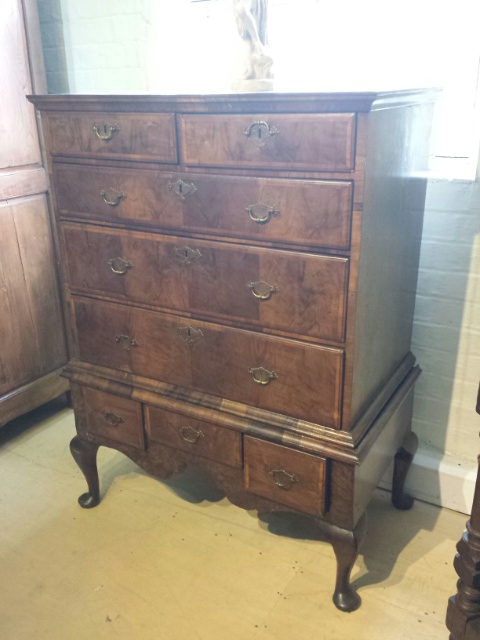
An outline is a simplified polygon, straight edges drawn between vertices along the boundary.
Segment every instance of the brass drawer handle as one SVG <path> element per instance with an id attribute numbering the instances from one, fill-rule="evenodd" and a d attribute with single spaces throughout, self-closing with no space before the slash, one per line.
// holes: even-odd
<path id="1" fill-rule="evenodd" d="M 108 263 L 112 272 L 117 275 L 125 275 L 129 270 L 133 268 L 133 264 L 129 261 L 126 260 L 121 257 L 116 257 L 109 260 Z"/>
<path id="2" fill-rule="evenodd" d="M 260 202 L 259 203 L 250 205 L 245 208 L 251 219 L 258 224 L 266 224 L 270 221 L 273 216 L 278 216 L 280 212 L 275 206 L 271 206 Z"/>
<path id="3" fill-rule="evenodd" d="M 270 140 L 279 134 L 278 129 L 264 121 L 260 121 L 250 124 L 249 126 L 243 133 L 247 138 L 251 139 L 258 148 L 263 148 L 267 143 Z"/>
<path id="4" fill-rule="evenodd" d="M 179 433 L 182 439 L 188 443 L 193 444 L 197 443 L 200 438 L 205 436 L 201 430 L 196 430 L 193 426 L 188 425 L 180 428 Z"/>
<path id="5" fill-rule="evenodd" d="M 125 422 L 124 418 L 114 413 L 110 412 L 102 411 L 102 415 L 104 419 L 109 425 L 113 426 L 117 426 Z"/>
<path id="6" fill-rule="evenodd" d="M 179 200 L 183 202 L 189 197 L 191 196 L 198 190 L 196 186 L 193 182 L 188 183 L 184 181 L 180 179 L 176 181 L 168 181 L 168 187 Z"/>
<path id="7" fill-rule="evenodd" d="M 100 194 L 106 204 L 113 207 L 118 205 L 120 202 L 126 198 L 126 194 L 118 191 L 111 187 L 101 191 Z"/>
<path id="8" fill-rule="evenodd" d="M 258 299 L 264 301 L 270 300 L 273 295 L 279 292 L 278 288 L 263 281 L 259 281 L 257 282 L 250 282 L 247 286 L 250 291 L 251 291 L 253 296 Z"/>
<path id="9" fill-rule="evenodd" d="M 254 381 L 258 384 L 263 385 L 267 385 L 273 380 L 278 379 L 278 375 L 273 371 L 269 371 L 263 367 L 251 367 L 248 371 L 251 376 L 252 376 Z"/>
<path id="10" fill-rule="evenodd" d="M 173 251 L 173 255 L 176 261 L 182 264 L 187 266 L 191 265 L 200 261 L 202 257 L 202 253 L 197 249 L 193 249 L 188 246 L 184 246 L 180 247 L 175 247 Z"/>
<path id="11" fill-rule="evenodd" d="M 298 477 L 290 473 L 283 469 L 274 469 L 269 469 L 269 473 L 272 477 L 275 485 L 284 490 L 290 490 L 294 484 L 299 482 Z"/>
<path id="12" fill-rule="evenodd" d="M 119 127 L 116 123 L 110 124 L 106 122 L 100 125 L 94 124 L 92 128 L 98 138 L 106 142 L 110 141 L 116 133 L 120 131 Z"/>
<path id="13" fill-rule="evenodd" d="M 131 348 L 139 346 L 138 342 L 127 335 L 119 335 L 115 337 L 115 342 L 121 346 L 123 350 L 127 351 L 131 351 Z"/>

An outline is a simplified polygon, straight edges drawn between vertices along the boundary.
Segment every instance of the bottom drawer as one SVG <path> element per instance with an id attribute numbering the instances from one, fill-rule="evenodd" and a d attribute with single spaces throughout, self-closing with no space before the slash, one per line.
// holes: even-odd
<path id="1" fill-rule="evenodd" d="M 94 389 L 72 384 L 72 395 L 76 418 L 79 429 L 85 430 L 85 432 L 99 435 L 123 444 L 145 449 L 142 410 L 142 405 L 130 399 Z"/>
<path id="2" fill-rule="evenodd" d="M 293 450 L 281 445 L 275 444 L 246 436 L 244 445 L 245 477 L 245 482 L 247 490 L 253 493 L 311 514 L 320 515 L 324 514 L 325 504 L 326 459 Z"/>
<path id="3" fill-rule="evenodd" d="M 242 467 L 241 433 L 165 410 L 153 407 L 146 407 L 146 428 L 149 441 L 158 443 L 195 454 L 199 456 L 238 468 Z"/>

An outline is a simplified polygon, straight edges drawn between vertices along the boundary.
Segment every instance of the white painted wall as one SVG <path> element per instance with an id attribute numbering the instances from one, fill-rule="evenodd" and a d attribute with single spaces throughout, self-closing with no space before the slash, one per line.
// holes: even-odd
<path id="1" fill-rule="evenodd" d="M 480 375 L 480 182 L 430 180 L 428 187 L 417 292 L 412 350 L 416 355 L 423 372 L 416 386 L 413 427 L 420 439 L 420 445 L 411 474 L 407 480 L 407 488 L 418 498 L 466 513 L 471 510 L 477 466 L 476 459 L 480 449 L 480 418 L 475 411 L 476 399 Z M 381 486 L 389 486 L 390 470 Z"/>
<path id="2" fill-rule="evenodd" d="M 149 34 L 150 8 L 151 0 L 61 0 L 61 11 L 63 20 L 69 87 L 70 93 L 123 93 L 144 91 L 147 83 L 147 49 L 145 45 Z"/>

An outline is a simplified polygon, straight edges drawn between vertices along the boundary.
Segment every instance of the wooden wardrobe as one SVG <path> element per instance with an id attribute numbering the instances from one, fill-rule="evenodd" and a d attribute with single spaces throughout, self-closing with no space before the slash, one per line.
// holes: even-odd
<path id="1" fill-rule="evenodd" d="M 0 426 L 58 396 L 68 389 L 68 382 L 58 375 L 67 359 L 64 326 L 56 270 L 56 262 L 47 197 L 48 177 L 43 165 L 39 137 L 34 109 L 25 96 L 32 91 L 32 74 L 41 85 L 42 73 L 32 73 L 26 39 L 26 20 L 30 14 L 29 2 L 24 6 L 20 0 L 3 0 L 0 4 L 0 53 L 2 57 L 2 72 L 0 79 Z M 41 46 L 32 28 L 32 65 L 36 68 L 41 60 Z M 44 90 L 43 86 L 36 86 L 36 90 Z"/>

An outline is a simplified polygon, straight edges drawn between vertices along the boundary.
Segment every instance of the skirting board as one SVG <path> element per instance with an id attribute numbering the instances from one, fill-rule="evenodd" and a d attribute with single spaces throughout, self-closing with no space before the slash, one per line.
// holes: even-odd
<path id="1" fill-rule="evenodd" d="M 423 448 L 421 443 L 416 453 L 406 481 L 406 491 L 419 500 L 469 515 L 471 511 L 477 474 L 476 457 L 471 464 L 459 459 L 446 456 L 431 449 Z M 387 471 L 379 484 L 379 488 L 391 490 L 393 469 L 393 463 Z"/>

